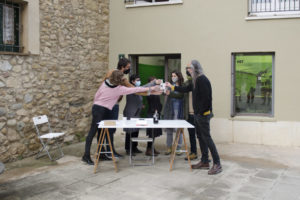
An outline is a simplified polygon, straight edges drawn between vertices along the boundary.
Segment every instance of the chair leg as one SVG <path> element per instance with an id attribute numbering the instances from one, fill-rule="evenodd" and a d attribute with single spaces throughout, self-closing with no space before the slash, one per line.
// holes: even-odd
<path id="1" fill-rule="evenodd" d="M 42 143 L 42 148 L 38 153 L 36 157 L 37 160 L 39 158 L 45 155 L 40 155 L 43 151 L 44 150 L 45 150 L 47 154 L 51 161 L 53 161 L 53 160 L 48 149 L 47 148 L 48 140 L 45 144 L 43 140 L 44 139 L 40 139 L 41 145 Z"/>
<path id="2" fill-rule="evenodd" d="M 130 135 L 130 151 L 129 160 L 131 166 L 132 163 L 132 144 L 131 133 L 129 133 Z"/>
<path id="3" fill-rule="evenodd" d="M 64 155 L 63 151 L 62 151 L 61 147 L 58 142 L 59 141 L 55 140 L 55 143 L 58 148 L 60 152 L 60 156 L 55 159 L 56 160 L 57 160 L 63 157 Z"/>

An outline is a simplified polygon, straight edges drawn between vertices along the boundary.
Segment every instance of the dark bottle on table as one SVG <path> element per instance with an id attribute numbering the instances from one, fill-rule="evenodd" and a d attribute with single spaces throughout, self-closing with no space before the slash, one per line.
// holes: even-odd
<path id="1" fill-rule="evenodd" d="M 153 122 L 154 124 L 158 124 L 159 116 L 158 112 L 157 111 L 156 109 L 155 112 L 153 116 Z"/>

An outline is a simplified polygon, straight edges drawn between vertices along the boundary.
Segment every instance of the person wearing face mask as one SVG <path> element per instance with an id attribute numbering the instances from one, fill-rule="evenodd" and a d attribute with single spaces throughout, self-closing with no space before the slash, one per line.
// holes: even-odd
<path id="1" fill-rule="evenodd" d="M 129 59 L 125 58 L 121 58 L 118 62 L 117 66 L 117 70 L 120 70 L 124 74 L 126 75 L 130 73 L 131 63 Z M 109 114 L 109 119 L 116 120 L 118 119 L 119 113 L 119 102 L 122 100 L 123 96 L 120 96 L 120 97 L 117 102 L 113 107 L 113 108 Z M 116 129 L 111 128 L 109 131 L 110 138 L 112 142 L 113 151 L 116 158 L 117 157 L 122 157 L 122 155 L 116 152 L 115 148 L 114 147 L 114 134 L 116 131 Z M 131 84 L 128 80 L 128 79 L 124 77 L 122 82 L 121 85 L 127 87 L 135 87 L 135 85 Z M 109 78 L 114 70 L 109 70 L 103 79 L 101 83 L 102 83 Z M 148 96 L 149 95 L 145 92 L 140 92 L 142 93 L 136 93 L 136 94 L 144 96 Z M 111 154 L 107 154 L 107 160 L 111 160 Z M 156 84 L 160 84 L 160 82 L 156 80 Z M 154 92 L 150 94 L 155 94 L 155 92 Z"/>
<path id="2" fill-rule="evenodd" d="M 187 121 L 191 124 L 195 126 L 194 119 L 194 112 L 192 102 L 192 92 L 188 92 L 190 93 L 185 93 L 184 98 L 184 116 Z M 196 132 L 195 134 L 195 128 L 189 128 L 188 130 L 189 134 L 190 146 L 190 152 L 189 156 L 190 160 L 194 160 L 198 158 L 197 153 Z M 187 81 L 184 82 L 183 86 L 187 86 L 191 84 L 192 84 L 192 78 L 190 73 L 186 69 Z M 188 160 L 187 156 L 186 158 L 185 156 L 185 160 Z"/>
<path id="3" fill-rule="evenodd" d="M 133 118 L 140 118 L 140 114 L 143 108 L 142 96 L 135 94 L 131 94 L 126 96 L 126 104 L 122 115 L 128 119 Z M 125 128 L 124 131 L 126 132 L 125 145 L 125 149 L 128 156 L 130 153 L 130 137 L 138 137 L 139 132 L 139 128 Z M 154 86 L 156 85 L 155 80 L 146 84 L 146 85 L 141 86 L 141 83 L 139 75 L 133 74 L 130 77 L 130 83 L 136 87 L 149 87 Z M 138 144 L 137 142 L 132 142 L 132 154 L 134 157 L 136 153 L 142 153 L 142 151 L 141 151 L 137 148 Z"/>
<path id="4" fill-rule="evenodd" d="M 208 175 L 214 175 L 222 172 L 222 168 L 219 155 L 217 149 L 213 140 L 210 134 L 210 120 L 213 116 L 212 109 L 212 90 L 210 82 L 208 78 L 204 74 L 203 69 L 198 60 L 192 60 L 190 64 L 187 67 L 187 71 L 192 77 L 192 81 L 189 85 L 182 87 L 178 86 L 174 86 L 170 83 L 166 83 L 166 86 L 171 88 L 172 91 L 185 92 L 192 92 L 194 116 L 195 127 L 202 155 L 199 163 L 192 165 L 192 169 L 208 169 Z M 208 156 L 210 150 L 213 160 L 213 166 L 209 169 L 209 160 Z"/>
<path id="5" fill-rule="evenodd" d="M 184 94 L 176 91 L 166 92 L 167 97 L 166 104 L 165 102 L 164 109 L 164 119 L 183 119 L 184 117 L 184 113 L 183 109 L 184 103 Z M 165 154 L 166 155 L 167 155 L 171 154 L 172 150 L 173 138 L 173 133 L 177 131 L 175 130 L 177 129 L 170 128 L 166 129 L 167 137 L 166 143 L 167 145 L 167 150 Z M 181 72 L 175 71 L 174 70 L 171 74 L 172 85 L 175 86 L 182 86 L 184 80 Z M 179 141 L 178 143 L 177 150 L 180 150 L 182 145 L 183 139 L 182 135 L 180 135 Z M 182 153 L 177 151 L 176 155 L 181 155 Z"/>
<path id="6" fill-rule="evenodd" d="M 116 103 L 121 95 L 127 95 L 139 92 L 148 92 L 149 94 L 153 91 L 160 91 L 160 86 L 155 86 L 147 88 L 137 87 L 133 88 L 129 88 L 121 85 L 123 81 L 123 72 L 119 71 L 120 70 L 116 70 L 112 72 L 111 76 L 102 83 L 99 88 L 95 95 L 94 99 L 94 103 L 92 109 L 92 121 L 90 130 L 87 137 L 86 136 L 85 152 L 81 160 L 90 165 L 95 165 L 90 156 L 90 151 L 93 139 L 97 131 L 99 132 L 98 123 L 103 120 L 107 120 L 111 119 L 110 117 L 111 111 L 113 107 Z M 101 160 L 106 160 L 106 154 L 101 154 L 100 157 Z M 105 150 L 110 150 L 109 148 Z M 98 140 L 99 142 L 99 137 Z"/>

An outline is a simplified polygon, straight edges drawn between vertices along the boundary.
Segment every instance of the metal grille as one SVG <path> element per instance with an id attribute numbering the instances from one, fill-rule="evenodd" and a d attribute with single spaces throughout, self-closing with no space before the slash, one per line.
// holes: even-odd
<path id="1" fill-rule="evenodd" d="M 0 51 L 7 52 L 20 52 L 22 48 L 21 46 L 20 35 L 20 21 L 21 14 L 20 16 L 21 9 L 20 4 L 14 3 L 13 1 L 5 0 L 0 0 Z"/>
<path id="2" fill-rule="evenodd" d="M 152 3 L 159 2 L 167 2 L 171 0 L 124 0 L 124 3 L 131 3 L 144 2 L 148 2 Z"/>
<path id="3" fill-rule="evenodd" d="M 287 12 L 300 11 L 300 0 L 248 0 L 249 6 L 249 13 L 254 13 L 273 12 Z"/>

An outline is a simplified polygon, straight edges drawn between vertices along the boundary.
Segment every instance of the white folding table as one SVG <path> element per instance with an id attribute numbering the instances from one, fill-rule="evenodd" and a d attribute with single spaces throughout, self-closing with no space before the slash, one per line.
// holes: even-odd
<path id="1" fill-rule="evenodd" d="M 154 124 L 152 118 L 145 118 L 141 120 L 147 120 L 147 125 L 137 125 L 137 119 L 125 120 L 105 120 L 100 122 L 98 126 L 99 129 L 101 129 L 100 136 L 97 147 L 96 157 L 96 161 L 94 169 L 95 174 L 98 166 L 100 154 L 98 151 L 101 152 L 105 136 L 107 136 L 110 148 L 112 151 L 112 147 L 109 135 L 109 133 L 108 129 L 111 128 L 165 128 L 176 128 L 177 130 L 175 139 L 172 146 L 172 150 L 170 162 L 170 170 L 171 172 L 172 168 L 176 154 L 176 150 L 180 136 L 182 133 L 184 142 L 186 155 L 188 159 L 188 162 L 190 166 L 191 171 L 192 170 L 191 163 L 189 157 L 189 153 L 184 133 L 184 128 L 194 128 L 194 126 L 184 120 L 159 120 L 158 124 Z M 117 172 L 117 168 L 116 161 L 113 151 L 111 153 L 116 172 Z M 154 152 L 152 158 L 154 162 Z"/>

